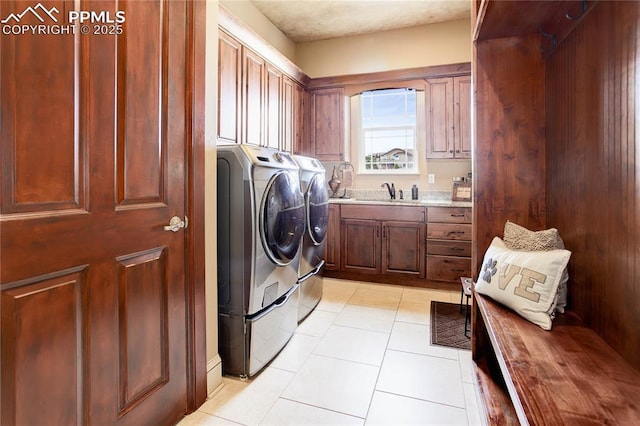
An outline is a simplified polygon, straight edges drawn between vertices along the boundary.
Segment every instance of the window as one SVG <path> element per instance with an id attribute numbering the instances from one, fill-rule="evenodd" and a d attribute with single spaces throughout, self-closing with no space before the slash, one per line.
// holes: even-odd
<path id="1" fill-rule="evenodd" d="M 416 119 L 417 115 L 416 90 L 405 88 L 398 89 L 385 89 L 362 92 L 360 100 L 360 148 L 360 172 L 372 173 L 417 172 L 416 141 Z"/>

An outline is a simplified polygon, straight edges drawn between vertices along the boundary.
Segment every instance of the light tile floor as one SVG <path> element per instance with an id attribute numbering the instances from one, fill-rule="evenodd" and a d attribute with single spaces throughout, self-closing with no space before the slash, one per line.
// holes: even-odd
<path id="1" fill-rule="evenodd" d="M 195 412 L 181 421 L 178 426 L 213 425 L 466 425 L 482 424 L 476 390 L 473 384 L 471 352 L 430 345 L 430 300 L 459 303 L 460 292 L 423 289 L 330 279 L 325 279 L 323 300 L 298 328 L 290 342 L 262 373 L 247 381 L 223 376 L 223 386 Z"/>

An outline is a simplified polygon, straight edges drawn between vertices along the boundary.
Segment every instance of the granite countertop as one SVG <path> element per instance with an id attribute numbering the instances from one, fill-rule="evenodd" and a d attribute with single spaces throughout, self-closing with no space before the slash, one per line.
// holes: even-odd
<path id="1" fill-rule="evenodd" d="M 427 199 L 413 200 L 409 199 L 397 200 L 380 200 L 348 198 L 329 198 L 329 204 L 360 204 L 381 205 L 404 206 L 415 206 L 438 207 L 472 207 L 472 202 L 435 199 Z"/>
<path id="2" fill-rule="evenodd" d="M 431 190 L 419 191 L 419 200 L 412 200 L 410 193 L 405 192 L 405 198 L 401 199 L 391 200 L 389 194 L 386 190 L 364 190 L 351 190 L 346 194 L 348 198 L 336 197 L 330 197 L 329 202 L 337 204 L 362 204 L 404 206 L 449 207 L 472 207 L 472 202 L 468 201 L 451 201 L 451 191 Z M 396 193 L 396 197 L 400 196 Z"/>

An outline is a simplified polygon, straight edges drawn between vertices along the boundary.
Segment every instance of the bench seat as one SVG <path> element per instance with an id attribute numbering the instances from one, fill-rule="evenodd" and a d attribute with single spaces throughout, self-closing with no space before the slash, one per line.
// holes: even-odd
<path id="1" fill-rule="evenodd" d="M 474 292 L 472 316 L 472 350 L 480 394 L 483 401 L 488 424 L 556 425 L 611 424 L 627 425 L 640 423 L 640 373 L 632 367 L 599 336 L 583 324 L 577 316 L 569 312 L 557 315 L 551 331 L 545 331 L 489 298 Z"/>

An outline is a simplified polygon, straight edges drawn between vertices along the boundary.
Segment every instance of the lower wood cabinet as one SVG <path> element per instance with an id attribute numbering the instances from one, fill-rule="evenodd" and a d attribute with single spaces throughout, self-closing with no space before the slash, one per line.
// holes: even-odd
<path id="1" fill-rule="evenodd" d="M 364 273 L 402 276 L 407 275 L 421 278 L 425 277 L 424 244 L 423 244 L 426 226 L 424 223 L 350 219 L 342 219 L 342 270 Z"/>
<path id="2" fill-rule="evenodd" d="M 425 249 L 424 240 L 426 233 L 425 214 L 424 207 L 343 205 L 341 211 L 341 261 L 340 270 L 346 272 L 353 272 L 365 274 L 405 276 L 424 278 L 425 274 Z"/>
<path id="3" fill-rule="evenodd" d="M 471 270 L 471 243 L 472 237 L 471 208 L 445 207 L 428 207 L 427 212 L 427 279 L 431 280 L 457 282 L 461 276 L 470 276 Z"/>
<path id="4" fill-rule="evenodd" d="M 374 205 L 373 204 L 330 204 L 325 270 L 330 277 L 362 280 L 406 285 L 445 288 L 455 285 L 459 287 L 459 277 L 471 275 L 471 208 Z"/>

